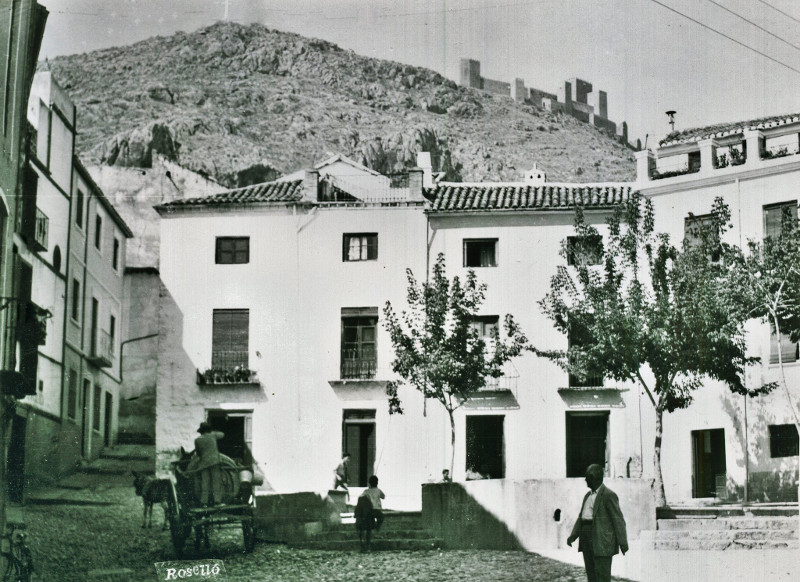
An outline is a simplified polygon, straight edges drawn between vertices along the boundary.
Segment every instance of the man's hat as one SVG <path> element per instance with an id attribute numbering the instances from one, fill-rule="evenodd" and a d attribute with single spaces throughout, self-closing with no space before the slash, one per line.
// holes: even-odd
<path id="1" fill-rule="evenodd" d="M 207 422 L 201 422 L 201 423 L 197 431 L 199 433 L 211 432 L 211 427 L 209 423 Z"/>

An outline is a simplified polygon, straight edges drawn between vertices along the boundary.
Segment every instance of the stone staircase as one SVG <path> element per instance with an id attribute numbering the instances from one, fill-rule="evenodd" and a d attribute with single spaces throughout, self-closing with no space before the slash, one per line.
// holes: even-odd
<path id="1" fill-rule="evenodd" d="M 372 533 L 371 551 L 407 550 L 427 550 L 442 548 L 442 541 L 436 538 L 422 526 L 421 512 L 397 512 L 388 510 L 384 512 L 385 520 L 380 531 Z M 358 551 L 360 546 L 354 518 L 352 511 L 346 511 L 341 514 L 342 523 L 337 525 L 306 540 L 289 543 L 290 547 L 303 549 L 342 551 Z"/>
<path id="2" fill-rule="evenodd" d="M 691 550 L 710 551 L 783 549 L 792 550 L 800 549 L 800 530 L 796 506 L 776 506 L 755 507 L 690 507 L 676 509 L 674 515 L 668 519 L 658 518 L 656 531 L 642 531 L 641 540 L 643 549 L 656 550 Z"/>

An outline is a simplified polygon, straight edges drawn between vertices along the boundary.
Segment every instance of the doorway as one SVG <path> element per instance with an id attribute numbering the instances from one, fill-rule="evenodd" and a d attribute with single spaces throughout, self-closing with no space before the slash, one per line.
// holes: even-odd
<path id="1" fill-rule="evenodd" d="M 504 450 L 504 416 L 499 415 L 466 416 L 466 465 L 467 479 L 474 478 L 480 478 L 501 479 L 505 477 Z"/>
<path id="2" fill-rule="evenodd" d="M 105 406 L 104 429 L 104 447 L 111 447 L 112 418 L 113 404 L 113 397 L 111 393 L 105 391 Z"/>
<path id="3" fill-rule="evenodd" d="M 607 442 L 609 418 L 609 411 L 594 411 L 590 412 L 566 412 L 566 470 L 568 478 L 584 478 L 587 467 L 592 464 L 597 464 L 605 468 L 607 456 Z"/>
<path id="4" fill-rule="evenodd" d="M 8 452 L 7 465 L 8 497 L 9 501 L 22 504 L 24 495 L 25 471 L 25 440 L 27 419 L 18 415 L 14 415 L 11 424 L 11 434 Z"/>
<path id="5" fill-rule="evenodd" d="M 91 380 L 84 378 L 80 397 L 81 407 L 81 453 L 84 458 L 86 458 L 91 454 L 90 446 L 90 428 L 88 420 L 89 418 L 89 400 L 91 393 Z"/>
<path id="6" fill-rule="evenodd" d="M 375 410 L 357 409 L 359 410 L 343 410 L 343 432 L 342 453 L 349 452 L 351 457 L 348 479 L 349 486 L 364 487 L 368 486 L 368 478 L 374 474 L 374 469 L 376 449 L 376 433 Z"/>
<path id="7" fill-rule="evenodd" d="M 710 429 L 704 430 L 692 431 L 692 456 L 693 462 L 692 485 L 692 498 L 725 497 L 727 483 L 724 429 Z"/>
<path id="8" fill-rule="evenodd" d="M 207 410 L 207 421 L 213 430 L 222 432 L 225 436 L 218 441 L 218 448 L 221 453 L 229 457 L 237 463 L 248 466 L 253 463 L 252 450 L 252 410 L 241 411 Z"/>

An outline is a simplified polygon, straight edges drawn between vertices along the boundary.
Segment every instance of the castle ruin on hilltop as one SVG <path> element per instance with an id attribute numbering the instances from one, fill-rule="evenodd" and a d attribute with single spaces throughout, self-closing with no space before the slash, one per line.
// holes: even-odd
<path id="1" fill-rule="evenodd" d="M 629 143 L 627 124 L 624 120 L 619 123 L 609 120 L 607 109 L 608 103 L 607 92 L 600 90 L 593 90 L 592 84 L 579 78 L 567 79 L 555 94 L 546 92 L 539 89 L 526 87 L 522 78 L 515 78 L 513 83 L 499 81 L 482 77 L 480 71 L 480 61 L 471 59 L 461 59 L 459 83 L 461 86 L 479 89 L 493 94 L 507 96 L 518 102 L 531 104 L 552 112 L 563 111 L 579 120 L 602 129 L 622 143 L 636 149 L 641 149 L 640 145 Z"/>

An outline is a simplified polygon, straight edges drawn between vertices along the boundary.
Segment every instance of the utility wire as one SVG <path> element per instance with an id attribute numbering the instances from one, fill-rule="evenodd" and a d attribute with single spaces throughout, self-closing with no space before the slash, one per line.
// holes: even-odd
<path id="1" fill-rule="evenodd" d="M 728 8 L 714 0 L 706 0 L 709 2 L 742 20 L 748 23 L 769 35 L 800 51 L 800 46 L 796 45 L 761 26 Z"/>
<path id="2" fill-rule="evenodd" d="M 800 20 L 774 6 L 763 0 L 756 0 L 766 6 L 785 16 L 790 19 L 800 24 Z"/>
<path id="3" fill-rule="evenodd" d="M 649 0 L 658 5 L 711 31 L 767 59 L 796 73 L 800 74 L 800 70 L 791 66 L 756 49 L 708 25 L 677 10 L 665 4 L 658 0 Z"/>

